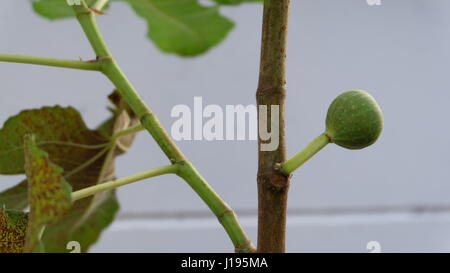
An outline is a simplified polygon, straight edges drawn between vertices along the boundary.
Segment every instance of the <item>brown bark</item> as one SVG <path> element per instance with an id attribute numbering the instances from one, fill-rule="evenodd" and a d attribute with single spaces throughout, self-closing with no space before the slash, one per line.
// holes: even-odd
<path id="1" fill-rule="evenodd" d="M 258 88 L 256 95 L 257 99 L 258 109 L 260 105 L 267 105 L 269 114 L 267 120 L 269 131 L 271 120 L 270 105 L 279 105 L 279 147 L 273 151 L 261 151 L 261 139 L 259 140 L 258 187 L 259 210 L 258 217 L 258 252 L 285 252 L 286 215 L 289 184 L 289 178 L 279 172 L 274 168 L 275 164 L 286 160 L 285 132 L 285 100 L 286 92 L 285 87 L 286 81 L 285 72 L 288 19 L 290 0 L 265 0 L 264 8 L 262 38 L 260 72 Z"/>

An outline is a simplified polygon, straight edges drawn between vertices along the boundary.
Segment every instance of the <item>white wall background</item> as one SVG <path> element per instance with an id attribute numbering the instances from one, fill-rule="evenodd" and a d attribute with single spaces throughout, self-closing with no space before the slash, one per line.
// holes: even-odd
<path id="1" fill-rule="evenodd" d="M 293 0 L 289 38 L 287 128 L 289 155 L 293 154 L 323 130 L 326 110 L 331 100 L 341 92 L 351 89 L 367 89 L 377 98 L 385 114 L 385 129 L 379 142 L 365 150 L 349 151 L 330 145 L 293 177 L 290 195 L 287 250 L 291 252 L 366 252 L 366 242 L 377 240 L 386 252 L 410 251 L 450 252 L 450 151 L 448 118 L 450 114 L 449 70 L 450 60 L 450 0 L 384 0 L 381 6 L 368 6 L 365 0 Z M 124 3 L 115 3 L 107 16 L 100 17 L 101 28 L 118 61 L 144 98 L 160 118 L 165 127 L 169 128 L 174 120 L 169 114 L 175 104 L 193 105 L 193 96 L 202 96 L 205 104 L 253 104 L 257 80 L 262 6 L 255 4 L 223 9 L 223 13 L 234 19 L 237 25 L 225 42 L 202 57 L 186 59 L 160 53 L 146 38 L 146 24 Z M 191 252 L 232 251 L 232 247 L 220 226 L 200 200 L 184 182 L 172 175 L 134 184 L 119 190 L 121 210 L 118 220 L 105 232 L 93 252 Z M 105 96 L 114 88 L 101 74 L 15 64 L 0 63 L 1 86 L 0 109 L 0 123 L 21 109 L 58 104 L 76 106 L 92 128 L 107 116 Z M 256 141 L 185 141 L 178 144 L 210 183 L 237 212 L 252 237 L 256 239 Z M 66 58 L 93 58 L 90 48 L 75 20 L 51 22 L 33 14 L 28 0 L 1 0 L 0 19 L 0 52 Z M 167 163 L 163 155 L 146 133 L 139 136 L 131 152 L 118 160 L 118 173 L 120 177 Z M 20 177 L 0 177 L 0 189 L 14 185 Z"/>

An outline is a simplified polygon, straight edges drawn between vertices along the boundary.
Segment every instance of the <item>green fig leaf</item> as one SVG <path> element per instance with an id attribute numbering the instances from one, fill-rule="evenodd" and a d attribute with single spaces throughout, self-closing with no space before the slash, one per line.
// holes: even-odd
<path id="1" fill-rule="evenodd" d="M 163 52 L 176 54 L 182 56 L 195 56 L 203 53 L 221 42 L 233 27 L 233 23 L 228 19 L 219 14 L 218 7 L 201 6 L 197 0 L 127 0 L 136 13 L 141 17 L 145 19 L 148 25 L 148 36 Z"/>
<path id="2" fill-rule="evenodd" d="M 27 224 L 28 222 L 28 218 L 27 213 L 21 211 L 9 210 L 4 209 L 0 207 L 0 253 L 22 253 L 25 242 Z"/>
<path id="3" fill-rule="evenodd" d="M 20 183 L 0 193 L 0 206 L 3 207 L 13 210 L 24 210 L 28 205 L 27 195 L 27 191 L 28 185 L 27 180 L 25 180 Z"/>
<path id="4" fill-rule="evenodd" d="M 26 135 L 24 140 L 25 160 L 25 167 L 28 184 L 28 198 L 30 207 L 24 252 L 41 252 L 44 246 L 41 243 L 40 237 L 43 230 L 47 224 L 55 223 L 62 218 L 72 206 L 72 201 L 71 196 L 72 190 L 70 185 L 65 179 L 63 175 L 63 169 L 50 161 L 48 154 L 37 146 L 33 135 Z"/>
<path id="5" fill-rule="evenodd" d="M 37 0 L 33 1 L 32 5 L 35 12 L 44 17 L 51 20 L 70 18 L 75 16 L 73 9 L 69 3 L 70 0 Z M 86 4 L 90 6 L 94 4 L 97 0 L 85 0 Z M 76 4 L 77 0 L 72 0 L 71 3 Z"/>
<path id="6" fill-rule="evenodd" d="M 148 37 L 155 43 L 158 48 L 164 52 L 186 57 L 195 56 L 204 53 L 221 42 L 235 25 L 229 19 L 221 15 L 218 10 L 220 5 L 235 5 L 245 2 L 258 2 L 261 0 L 214 0 L 219 5 L 213 6 L 204 6 L 199 3 L 199 0 L 119 0 L 128 2 L 136 13 L 139 16 L 146 20 L 148 27 Z M 68 4 L 67 0 L 33 0 L 33 8 L 35 12 L 44 17 L 51 20 L 61 19 L 74 17 L 75 14 L 72 7 Z M 94 4 L 96 0 L 85 0 L 86 4 L 89 6 Z"/>

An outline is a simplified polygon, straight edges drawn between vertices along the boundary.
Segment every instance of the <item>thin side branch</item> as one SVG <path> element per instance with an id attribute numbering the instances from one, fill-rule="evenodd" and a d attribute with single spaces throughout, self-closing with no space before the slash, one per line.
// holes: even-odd
<path id="1" fill-rule="evenodd" d="M 101 71 L 101 64 L 97 61 L 84 61 L 70 60 L 51 58 L 42 57 L 28 56 L 9 54 L 0 54 L 0 62 L 20 63 L 56 67 L 74 69 L 94 71 Z"/>
<path id="2" fill-rule="evenodd" d="M 177 165 L 170 165 L 166 166 L 131 175 L 127 177 L 103 183 L 80 190 L 72 193 L 72 199 L 75 201 L 85 198 L 104 191 L 114 189 L 128 184 L 146 179 L 153 177 L 160 176 L 166 174 L 172 174 L 177 173 L 178 167 Z"/>

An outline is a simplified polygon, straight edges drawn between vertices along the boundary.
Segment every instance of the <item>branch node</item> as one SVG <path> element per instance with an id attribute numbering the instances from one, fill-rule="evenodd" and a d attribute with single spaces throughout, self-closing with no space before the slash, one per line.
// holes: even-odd
<path id="1" fill-rule="evenodd" d="M 246 241 L 248 242 L 244 245 L 235 247 L 235 253 L 256 253 L 256 249 L 255 249 L 250 241 Z"/>
<path id="2" fill-rule="evenodd" d="M 285 85 L 275 85 L 277 86 L 264 87 L 260 87 L 257 89 L 257 93 L 280 93 L 285 90 Z"/>
<path id="3" fill-rule="evenodd" d="M 276 100 L 283 101 L 286 95 L 286 89 L 284 85 L 275 85 L 277 86 L 273 86 L 265 88 L 261 87 L 257 89 L 256 93 L 256 97 L 259 102 L 262 102 L 269 99 L 266 98 L 276 98 Z"/>
<path id="4" fill-rule="evenodd" d="M 222 212 L 216 215 L 220 222 L 221 222 L 224 217 L 228 214 L 233 215 L 235 215 L 234 211 L 230 208 L 225 209 L 223 212 Z"/>
<path id="5" fill-rule="evenodd" d="M 141 125 L 142 124 L 143 124 L 145 120 L 145 119 L 150 118 L 151 118 L 155 115 L 152 112 L 148 111 L 144 113 L 143 113 L 140 118 Z"/>

